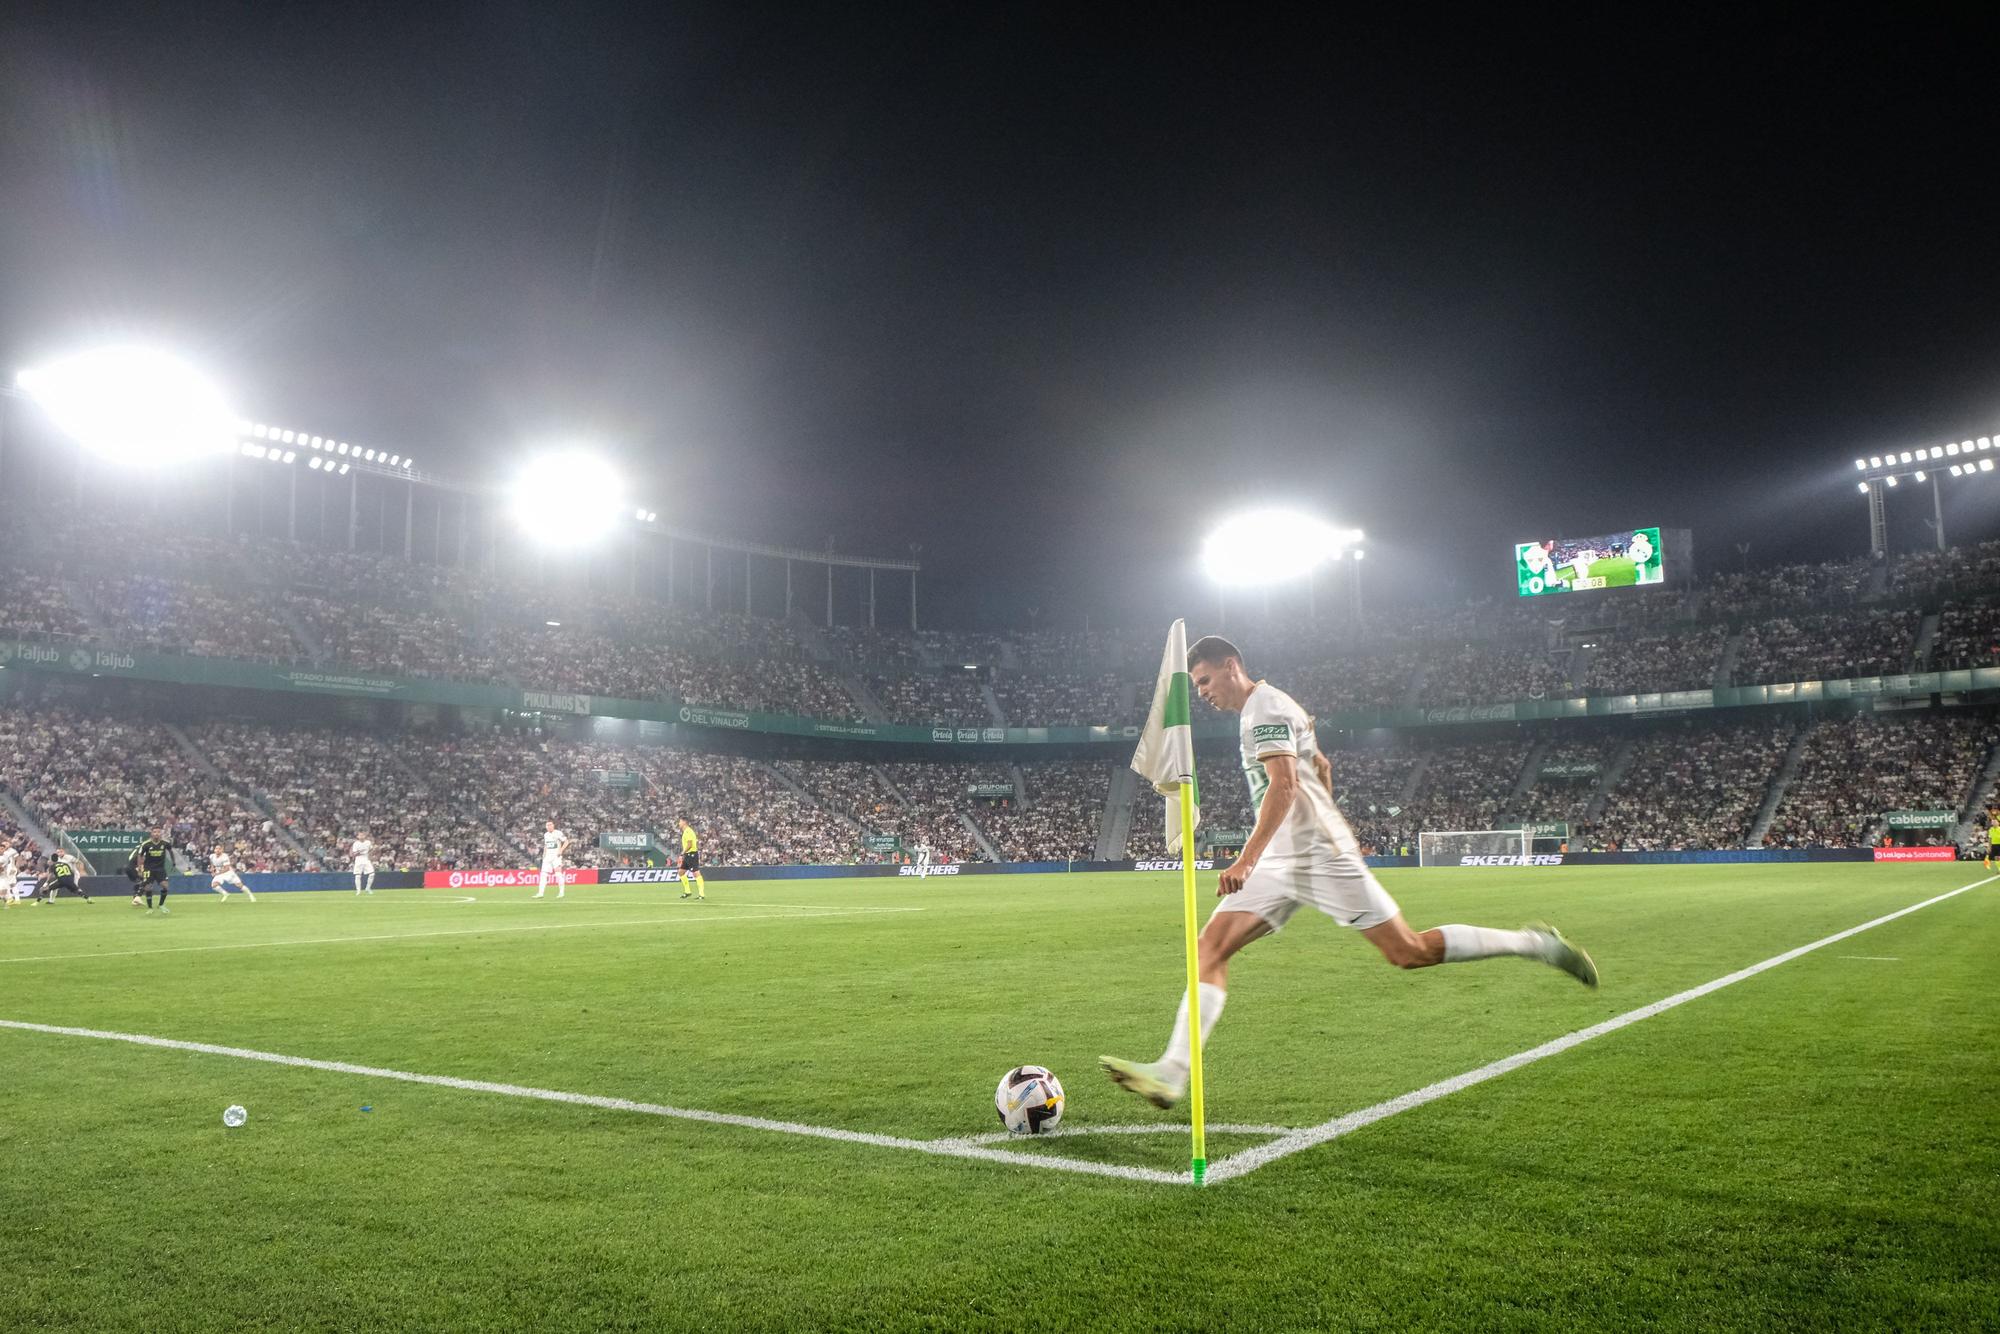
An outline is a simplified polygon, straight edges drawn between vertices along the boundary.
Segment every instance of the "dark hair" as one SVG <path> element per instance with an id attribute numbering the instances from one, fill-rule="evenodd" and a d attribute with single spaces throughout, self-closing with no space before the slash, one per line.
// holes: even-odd
<path id="1" fill-rule="evenodd" d="M 1209 635 L 1198 640 L 1188 651 L 1187 665 L 1190 670 L 1202 663 L 1218 665 L 1226 659 L 1233 657 L 1241 662 L 1243 658 L 1241 651 L 1231 642 L 1219 636 Z"/>

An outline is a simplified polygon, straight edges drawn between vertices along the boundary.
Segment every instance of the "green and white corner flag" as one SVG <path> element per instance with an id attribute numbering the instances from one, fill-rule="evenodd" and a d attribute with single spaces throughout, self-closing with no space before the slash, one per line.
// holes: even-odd
<path id="1" fill-rule="evenodd" d="M 1142 736 L 1130 766 L 1165 797 L 1165 843 L 1170 854 L 1182 852 L 1183 826 L 1180 807 L 1184 791 L 1194 816 L 1185 827 L 1191 832 L 1199 824 L 1199 798 L 1196 783 L 1190 711 L 1191 688 L 1184 621 L 1178 619 L 1171 625 Z"/>

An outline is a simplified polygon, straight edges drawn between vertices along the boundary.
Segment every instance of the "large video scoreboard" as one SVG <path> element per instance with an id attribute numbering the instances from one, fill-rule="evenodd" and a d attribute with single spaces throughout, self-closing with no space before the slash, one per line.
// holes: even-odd
<path id="1" fill-rule="evenodd" d="M 1647 527 L 1591 537 L 1548 539 L 1519 543 L 1515 547 L 1518 595 L 1525 597 L 1609 589 L 1656 586 L 1668 582 L 1671 575 L 1684 578 L 1690 566 L 1688 531 Z"/>

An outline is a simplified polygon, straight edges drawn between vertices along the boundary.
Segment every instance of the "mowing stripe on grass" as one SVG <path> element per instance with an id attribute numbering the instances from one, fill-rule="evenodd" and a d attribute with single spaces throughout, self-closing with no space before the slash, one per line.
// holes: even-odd
<path id="1" fill-rule="evenodd" d="M 535 1087 L 424 1074 L 145 1035 L 0 1019 L 0 1028 L 60 1036 L 88 1038 L 372 1078 L 589 1107 L 952 1157 L 1166 1184 L 1185 1181 L 1188 1174 L 1006 1151 L 960 1141 L 943 1140 L 927 1141 L 757 1117 L 700 1110 Z"/>
<path id="2" fill-rule="evenodd" d="M 1272 1142 L 1231 1155 L 1208 1166 L 1207 1177 L 1210 1184 L 1238 1177 L 1290 1155 L 1343 1136 L 1361 1128 L 1557 1054 L 1752 977 L 1804 955 L 1953 898 L 1999 878 L 1989 876 L 1953 890 L 1785 952 L 1722 977 L 1517 1054 L 1389 1100 L 1280 1137 Z"/>
<path id="3" fill-rule="evenodd" d="M 649 918 L 607 922 L 578 922 L 460 928 L 430 931 L 400 932 L 291 940 L 155 947 L 127 950 L 12 957 L 0 956 L 0 965 L 175 953 L 272 948 L 543 931 L 655 926 L 672 923 L 678 925 L 709 924 L 763 920 L 804 920 L 881 913 L 909 913 L 926 911 L 920 907 L 894 908 L 831 908 L 820 910 L 728 915 Z"/>

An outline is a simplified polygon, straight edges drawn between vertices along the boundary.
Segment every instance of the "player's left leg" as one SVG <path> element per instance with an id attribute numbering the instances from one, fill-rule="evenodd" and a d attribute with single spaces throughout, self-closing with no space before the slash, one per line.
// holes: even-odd
<path id="1" fill-rule="evenodd" d="M 222 876 L 212 876 L 211 883 L 212 890 L 226 901 L 229 896 Z"/>
<path id="2" fill-rule="evenodd" d="M 1209 920 L 1197 942 L 1199 1032 L 1204 1049 L 1225 1005 L 1229 960 L 1245 946 L 1270 933 L 1289 915 L 1289 908 L 1252 901 L 1232 902 L 1227 898 Z M 1157 1061 L 1143 1064 L 1109 1056 L 1100 1057 L 1101 1066 L 1115 1082 L 1164 1110 L 1173 1106 L 1184 1093 L 1192 1061 L 1192 1027 L 1187 994 L 1183 991 L 1167 1047 Z"/>
<path id="3" fill-rule="evenodd" d="M 169 911 L 167 904 L 168 892 L 168 883 L 164 877 L 158 882 L 159 890 L 159 912 L 163 915 L 167 915 Z"/>

